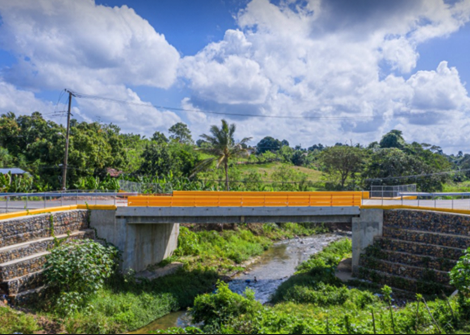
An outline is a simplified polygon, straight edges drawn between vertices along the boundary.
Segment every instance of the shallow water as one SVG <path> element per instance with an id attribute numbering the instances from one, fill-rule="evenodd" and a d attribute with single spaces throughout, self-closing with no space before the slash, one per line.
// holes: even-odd
<path id="1" fill-rule="evenodd" d="M 253 264 L 247 274 L 241 274 L 235 277 L 229 284 L 230 289 L 234 292 L 242 294 L 248 288 L 252 289 L 255 293 L 255 298 L 263 304 L 269 301 L 272 294 L 276 291 L 279 286 L 295 273 L 297 265 L 309 259 L 311 255 L 315 254 L 321 251 L 329 244 L 344 237 L 336 234 L 330 234 L 328 235 L 318 235 L 309 237 L 283 241 L 275 244 L 265 252 L 257 263 Z M 172 327 L 187 327 L 192 325 L 190 316 L 186 311 L 181 311 L 170 314 L 155 321 L 149 325 L 133 333 L 134 334 L 144 334 L 156 330 L 165 330 Z M 256 276 L 257 282 L 253 281 Z"/>
<path id="2" fill-rule="evenodd" d="M 297 266 L 310 258 L 310 256 L 319 252 L 329 244 L 341 238 L 341 236 L 335 235 L 320 235 L 310 237 L 285 241 L 277 243 L 261 256 L 261 260 L 253 266 L 253 269 L 247 274 L 242 274 L 236 277 L 229 284 L 230 289 L 234 292 L 242 294 L 248 288 L 252 289 L 255 293 L 255 298 L 263 304 L 269 301 L 272 294 L 276 291 L 279 286 L 295 273 Z M 257 278 L 257 283 L 253 282 L 255 277 Z"/>

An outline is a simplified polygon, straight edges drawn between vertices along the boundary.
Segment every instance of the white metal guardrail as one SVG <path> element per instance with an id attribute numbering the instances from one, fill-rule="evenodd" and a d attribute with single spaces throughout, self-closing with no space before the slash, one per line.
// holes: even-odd
<path id="1" fill-rule="evenodd" d="M 99 205 L 104 205 L 127 206 L 127 197 L 139 195 L 135 192 L 125 192 L 127 193 L 113 192 L 85 191 L 58 191 L 54 192 L 22 193 L 0 193 L 0 213 L 18 212 L 17 211 L 38 209 L 82 204 Z"/>

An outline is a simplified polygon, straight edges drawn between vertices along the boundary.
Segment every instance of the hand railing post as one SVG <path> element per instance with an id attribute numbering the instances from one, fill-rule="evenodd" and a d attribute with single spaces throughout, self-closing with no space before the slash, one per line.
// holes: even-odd
<path id="1" fill-rule="evenodd" d="M 46 196 L 44 192 L 43 196 L 44 204 L 44 210 L 46 207 Z"/>
<path id="2" fill-rule="evenodd" d="M 403 207 L 403 195 L 401 195 L 401 204 Z"/>
<path id="3" fill-rule="evenodd" d="M 28 200 L 29 198 L 27 193 L 26 198 L 26 209 L 29 210 L 29 204 Z"/>
<path id="4" fill-rule="evenodd" d="M 9 205 L 9 198 L 11 197 L 7 196 L 6 199 L 6 213 L 8 213 Z"/>
<path id="5" fill-rule="evenodd" d="M 333 195 L 331 195 L 330 198 L 330 207 L 333 207 Z"/>

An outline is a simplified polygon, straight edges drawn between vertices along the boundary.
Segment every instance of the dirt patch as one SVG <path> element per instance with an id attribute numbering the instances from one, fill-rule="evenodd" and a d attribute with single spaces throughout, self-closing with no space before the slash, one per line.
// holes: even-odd
<path id="1" fill-rule="evenodd" d="M 62 334 L 66 333 L 65 329 L 64 329 L 63 325 L 62 325 L 58 323 L 41 316 L 42 317 L 35 317 L 36 320 L 38 324 L 43 330 L 40 331 L 36 333 L 38 334 Z"/>

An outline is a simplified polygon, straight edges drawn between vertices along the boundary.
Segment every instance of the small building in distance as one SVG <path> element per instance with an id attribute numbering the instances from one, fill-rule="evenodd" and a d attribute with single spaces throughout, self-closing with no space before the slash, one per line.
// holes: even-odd
<path id="1" fill-rule="evenodd" d="M 18 175 L 29 175 L 29 173 L 19 168 L 0 168 L 0 174 L 6 175 L 5 174 Z"/>

